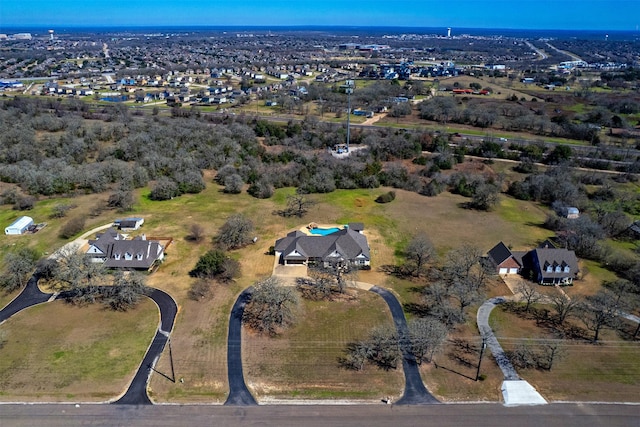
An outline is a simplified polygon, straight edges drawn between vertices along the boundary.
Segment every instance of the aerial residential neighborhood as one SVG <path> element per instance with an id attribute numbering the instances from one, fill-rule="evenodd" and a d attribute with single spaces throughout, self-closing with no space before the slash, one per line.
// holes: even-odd
<path id="1" fill-rule="evenodd" d="M 102 13 L 89 14 L 83 26 L 63 1 L 47 21 L 29 22 L 26 11 L 38 16 L 51 6 L 0 5 L 0 221 L 6 230 L 0 242 L 0 418 L 13 425 L 91 422 L 172 425 L 207 423 L 285 425 L 416 425 L 437 416 L 444 425 L 544 424 L 635 425 L 640 384 L 640 47 L 636 29 L 615 29 L 607 8 L 599 8 L 607 28 L 581 23 L 559 31 L 555 13 L 567 14 L 565 5 L 530 22 L 510 4 L 491 9 L 514 22 L 514 28 L 466 27 L 455 22 L 427 26 L 376 2 L 344 21 L 330 1 L 312 7 L 300 3 L 288 24 L 249 24 L 261 16 L 275 23 L 294 10 L 288 3 L 275 14 L 268 4 L 218 5 L 215 16 L 227 24 L 184 25 L 201 15 L 213 20 L 210 5 L 131 4 L 126 13 L 115 3 L 104 16 L 120 11 L 119 21 L 93 23 Z M 358 26 L 359 19 L 384 12 L 384 24 Z M 440 6 L 415 5 L 415 14 L 427 23 L 423 8 L 438 16 Z M 157 14 L 171 10 L 172 26 Z M 470 2 L 462 1 L 460 14 L 467 14 Z M 315 10 L 333 13 L 331 22 Z M 248 23 L 231 25 L 239 15 Z"/>

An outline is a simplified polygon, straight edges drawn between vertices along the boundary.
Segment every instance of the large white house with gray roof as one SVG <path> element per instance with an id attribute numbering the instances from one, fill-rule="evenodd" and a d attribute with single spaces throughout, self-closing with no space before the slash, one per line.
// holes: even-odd
<path id="1" fill-rule="evenodd" d="M 110 228 L 105 233 L 98 235 L 96 239 L 89 241 L 89 248 L 85 254 L 94 262 L 103 262 L 105 267 L 110 268 L 144 270 L 149 270 L 157 261 L 161 261 L 164 257 L 164 248 L 158 241 L 146 239 L 145 235 L 139 236 L 131 240 L 127 239 L 114 228 Z"/>
<path id="2" fill-rule="evenodd" d="M 275 254 L 281 264 L 287 265 L 307 265 L 311 263 L 331 263 L 348 264 L 360 267 L 370 266 L 370 249 L 365 235 L 350 227 L 325 235 L 308 235 L 298 230 L 291 232 L 284 237 L 276 241 L 275 248 Z"/>

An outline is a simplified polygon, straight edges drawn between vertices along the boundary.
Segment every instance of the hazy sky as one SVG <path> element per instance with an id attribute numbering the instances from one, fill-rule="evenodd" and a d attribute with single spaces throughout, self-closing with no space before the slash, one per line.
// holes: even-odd
<path id="1" fill-rule="evenodd" d="M 175 26 L 194 25 L 198 26 L 253 25 L 259 26 L 324 25 L 497 28 L 544 29 L 636 30 L 640 22 L 640 0 L 395 0 L 294 0 L 126 0 L 0 0 L 0 27 L 23 26 L 62 27 L 85 26 Z"/>

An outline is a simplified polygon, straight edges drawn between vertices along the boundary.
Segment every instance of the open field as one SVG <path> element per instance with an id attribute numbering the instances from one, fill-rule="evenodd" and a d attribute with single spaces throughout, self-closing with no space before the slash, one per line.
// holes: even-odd
<path id="1" fill-rule="evenodd" d="M 30 308 L 6 321 L 1 327 L 7 339 L 0 353 L 0 399 L 4 401 L 104 401 L 111 399 L 124 392 L 148 347 L 153 337 L 158 320 L 158 309 L 152 301 L 145 298 L 136 309 L 126 312 L 113 312 L 100 305 L 77 307 L 58 301 Z"/>
<path id="2" fill-rule="evenodd" d="M 586 340 L 567 340 L 563 342 L 564 353 L 560 359 L 556 361 L 550 371 L 539 369 L 518 369 L 519 374 L 534 386 L 547 400 L 610 401 L 637 401 L 640 394 L 640 343 L 621 340 L 615 331 L 604 330 L 599 344 L 593 344 Z M 491 314 L 490 323 L 503 347 L 507 351 L 528 340 L 535 349 L 541 339 L 557 339 L 551 331 L 537 325 L 534 319 L 506 311 L 500 305 Z M 571 323 L 579 327 L 584 327 L 577 319 L 570 319 Z"/>
<path id="3" fill-rule="evenodd" d="M 391 316 L 383 300 L 378 296 L 365 291 L 352 291 L 357 293 L 357 300 L 318 302 L 303 300 L 298 324 L 279 338 L 270 338 L 245 330 L 243 337 L 243 354 L 246 382 L 258 400 L 274 398 L 327 399 L 371 399 L 378 402 L 381 397 L 389 395 L 399 399 L 403 386 L 402 368 L 386 371 L 368 365 L 360 372 L 339 367 L 338 358 L 344 355 L 344 350 L 349 342 L 365 338 L 373 327 L 384 324 L 392 325 Z"/>

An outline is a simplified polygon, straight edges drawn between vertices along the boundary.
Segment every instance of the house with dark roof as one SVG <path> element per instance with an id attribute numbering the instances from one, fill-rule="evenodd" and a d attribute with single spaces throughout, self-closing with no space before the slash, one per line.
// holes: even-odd
<path id="1" fill-rule="evenodd" d="M 503 242 L 500 242 L 488 252 L 488 258 L 496 270 L 497 274 L 503 275 L 510 274 L 516 274 L 520 273 L 522 266 L 521 255 L 519 260 Z"/>
<path id="2" fill-rule="evenodd" d="M 562 248 L 557 248 L 549 241 L 545 241 L 538 248 L 528 251 L 511 251 L 502 241 L 488 252 L 487 257 L 496 269 L 496 273 L 501 275 L 512 274 L 520 274 L 541 284 L 552 284 L 571 285 L 579 272 L 578 259 L 573 251 Z"/>
<path id="3" fill-rule="evenodd" d="M 138 230 L 144 223 L 144 218 L 139 218 L 131 217 L 133 218 L 115 219 L 114 224 L 118 229 L 123 230 L 131 231 L 132 230 Z"/>
<path id="4" fill-rule="evenodd" d="M 537 248 L 527 254 L 527 260 L 531 260 L 531 269 L 537 282 L 541 284 L 557 284 L 570 285 L 577 276 L 579 271 L 577 258 L 574 251 L 562 248 L 557 248 L 546 247 L 542 248 Z"/>
<path id="5" fill-rule="evenodd" d="M 144 234 L 129 240 L 123 235 L 118 232 L 115 228 L 111 228 L 104 233 L 89 241 L 89 248 L 86 252 L 86 256 L 90 257 L 92 262 L 102 262 L 106 268 L 148 270 L 164 258 L 164 248 L 158 241 L 152 240 L 147 240 Z"/>
<path id="6" fill-rule="evenodd" d="M 365 235 L 360 232 L 364 226 L 356 226 L 359 232 L 350 227 L 344 228 L 327 235 L 308 235 L 298 230 L 291 232 L 284 237 L 276 241 L 274 249 L 280 263 L 285 265 L 306 265 L 313 263 L 349 264 L 361 267 L 370 266 L 370 249 Z"/>

